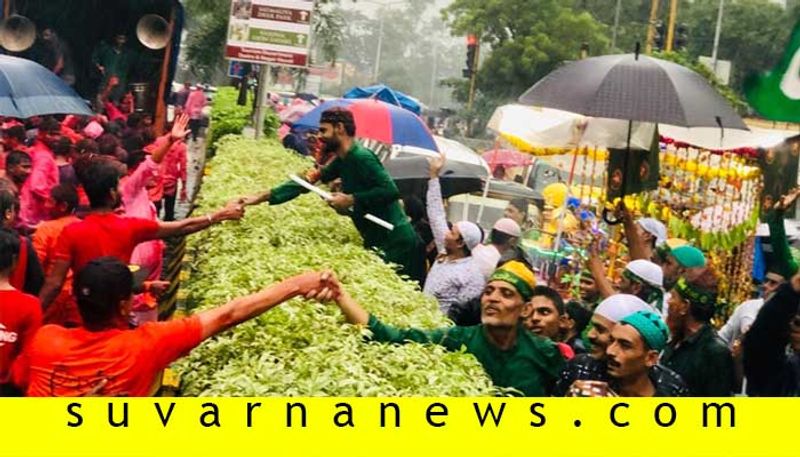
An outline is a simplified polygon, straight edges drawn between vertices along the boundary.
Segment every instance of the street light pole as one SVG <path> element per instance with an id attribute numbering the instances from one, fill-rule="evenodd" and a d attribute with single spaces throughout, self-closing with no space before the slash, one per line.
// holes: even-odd
<path id="1" fill-rule="evenodd" d="M 617 0 L 614 21 L 611 46 L 612 49 L 616 49 L 616 45 L 618 34 L 618 30 L 621 11 L 622 4 L 622 0 Z"/>
<path id="2" fill-rule="evenodd" d="M 381 61 L 382 45 L 383 39 L 384 19 L 383 14 L 379 12 L 380 16 L 379 34 L 378 39 L 376 57 L 375 64 L 374 68 L 373 81 L 376 85 L 378 82 Z"/>
<path id="3" fill-rule="evenodd" d="M 722 22 L 724 10 L 724 0 L 720 0 L 719 5 L 717 21 L 715 33 L 713 49 L 712 54 L 713 70 L 716 75 L 718 60 L 718 51 L 721 33 L 722 26 Z"/>
<path id="4" fill-rule="evenodd" d="M 667 33 L 665 48 L 667 52 L 671 52 L 673 50 L 674 42 L 674 37 L 676 21 L 677 17 L 678 5 L 678 0 L 671 0 Z"/>
<path id="5" fill-rule="evenodd" d="M 651 10 L 650 12 L 647 32 L 646 49 L 645 53 L 649 55 L 652 54 L 653 45 L 655 34 L 655 29 L 659 6 L 659 0 L 651 0 Z"/>

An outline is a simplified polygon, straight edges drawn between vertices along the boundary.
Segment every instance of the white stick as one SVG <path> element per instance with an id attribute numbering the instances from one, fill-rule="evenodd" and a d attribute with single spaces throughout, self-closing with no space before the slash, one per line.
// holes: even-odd
<path id="1" fill-rule="evenodd" d="M 328 202 L 332 199 L 332 194 L 329 193 L 309 183 L 296 175 L 289 175 L 290 180 L 300 185 L 306 189 L 320 196 Z M 394 225 L 371 214 L 366 214 L 364 218 L 390 231 L 394 231 Z"/>
<path id="2" fill-rule="evenodd" d="M 301 178 L 296 175 L 289 175 L 290 180 L 300 185 L 309 191 L 317 194 L 327 201 L 331 201 L 333 195 L 313 185 Z"/>
<path id="3" fill-rule="evenodd" d="M 380 226 L 385 228 L 389 231 L 393 231 L 394 229 L 394 225 L 379 218 L 373 215 L 368 213 L 369 214 L 365 214 L 364 218 Z"/>

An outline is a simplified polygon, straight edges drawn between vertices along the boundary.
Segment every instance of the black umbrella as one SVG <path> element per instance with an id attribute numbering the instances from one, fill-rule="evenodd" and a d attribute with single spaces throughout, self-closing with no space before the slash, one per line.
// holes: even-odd
<path id="1" fill-rule="evenodd" d="M 76 92 L 57 76 L 49 70 L 35 62 L 20 58 L 9 56 L 0 56 L 0 115 L 19 118 L 28 118 L 33 116 L 53 114 L 74 114 L 91 115 L 92 113 L 87 104 Z"/>
<path id="2" fill-rule="evenodd" d="M 716 127 L 749 130 L 740 117 L 727 102 L 703 77 L 691 70 L 678 64 L 637 54 L 611 55 L 589 58 L 573 62 L 556 69 L 527 90 L 519 99 L 521 103 L 573 112 L 587 116 L 676 125 L 684 127 Z"/>
<path id="3" fill-rule="evenodd" d="M 384 167 L 393 179 L 403 195 L 416 195 L 424 200 L 429 178 L 429 165 L 426 157 L 417 156 L 403 157 L 391 158 L 384 162 Z M 479 191 L 483 188 L 482 180 L 487 178 L 489 172 L 481 166 L 462 162 L 447 161 L 440 175 L 443 198 L 449 198 L 450 196 Z"/>
<path id="4" fill-rule="evenodd" d="M 716 127 L 749 130 L 741 118 L 704 78 L 686 67 L 659 59 L 639 55 L 638 42 L 636 54 L 612 55 L 589 58 L 567 64 L 549 74 L 525 92 L 519 99 L 521 103 L 573 112 L 587 116 L 628 120 L 628 143 L 622 173 L 621 189 L 626 189 L 632 125 L 634 121 L 676 125 L 684 127 Z M 610 223 L 619 222 L 609 220 L 604 211 L 604 219 Z"/>

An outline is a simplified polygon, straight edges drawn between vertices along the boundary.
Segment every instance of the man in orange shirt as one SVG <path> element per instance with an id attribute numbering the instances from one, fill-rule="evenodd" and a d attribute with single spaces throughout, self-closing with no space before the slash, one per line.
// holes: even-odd
<path id="1" fill-rule="evenodd" d="M 0 397 L 7 396 L 20 396 L 20 392 L 9 383 L 12 366 L 15 360 L 30 341 L 41 324 L 42 317 L 40 304 L 36 297 L 24 293 L 11 285 L 10 276 L 19 257 L 21 246 L 19 236 L 9 230 L 0 228 Z"/>
<path id="2" fill-rule="evenodd" d="M 148 322 L 133 330 L 121 330 L 117 323 L 127 319 L 132 301 L 133 277 L 128 267 L 115 258 L 105 257 L 90 261 L 76 276 L 74 288 L 84 327 L 69 329 L 54 325 L 46 325 L 39 329 L 12 367 L 12 381 L 29 396 L 82 396 L 88 394 L 104 396 L 146 396 L 150 394 L 161 371 L 174 361 L 183 356 L 206 339 L 263 313 L 285 301 L 297 296 L 314 297 L 320 299 L 330 298 L 339 292 L 328 273 L 308 273 L 290 278 L 254 294 L 236 299 L 222 306 L 201 312 L 190 317 L 163 322 Z"/>
<path id="3" fill-rule="evenodd" d="M 33 236 L 32 242 L 46 275 L 51 273 L 55 260 L 56 247 L 58 239 L 65 227 L 81 220 L 74 215 L 78 204 L 78 195 L 74 187 L 62 183 L 51 191 L 51 201 L 47 204 L 51 219 L 40 224 Z M 72 270 L 69 270 L 61 292 L 48 309 L 44 316 L 44 323 L 61 325 L 67 327 L 81 326 L 81 320 L 72 293 Z"/>

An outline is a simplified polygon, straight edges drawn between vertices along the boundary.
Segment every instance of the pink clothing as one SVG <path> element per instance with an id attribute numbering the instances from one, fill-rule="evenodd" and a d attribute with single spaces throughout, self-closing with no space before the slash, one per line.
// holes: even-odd
<path id="1" fill-rule="evenodd" d="M 108 119 L 112 122 L 118 120 L 127 121 L 127 115 L 119 109 L 111 102 L 105 102 L 104 105 Z"/>
<path id="2" fill-rule="evenodd" d="M 185 189 L 187 180 L 187 146 L 183 141 L 179 141 L 172 144 L 172 145 L 160 164 L 159 177 L 149 189 L 150 201 L 158 201 L 162 199 L 164 195 L 173 196 L 177 193 L 178 182 L 180 181 Z M 168 140 L 169 136 L 163 136 L 156 139 L 155 142 L 147 147 L 146 151 L 150 152 L 160 147 Z"/>
<path id="3" fill-rule="evenodd" d="M 202 90 L 193 89 L 188 96 L 184 109 L 191 119 L 196 120 L 202 118 L 202 111 L 205 107 L 207 103 L 207 98 Z"/>
<path id="4" fill-rule="evenodd" d="M 157 177 L 159 165 L 148 156 L 137 168 L 134 172 L 123 178 L 120 183 L 122 198 L 126 216 L 153 220 L 157 220 L 157 214 L 156 209 L 150 200 L 147 189 L 147 184 Z M 131 257 L 131 263 L 142 267 L 149 271 L 148 280 L 159 280 L 163 264 L 163 255 L 164 245 L 160 239 L 138 244 Z"/>
<path id="5" fill-rule="evenodd" d="M 25 227 L 33 227 L 42 221 L 48 219 L 49 215 L 45 205 L 50 198 L 51 190 L 59 184 L 59 171 L 53 153 L 44 143 L 38 141 L 28 150 L 32 163 L 32 170 L 31 174 L 22 187 L 20 193 L 20 224 Z"/>

